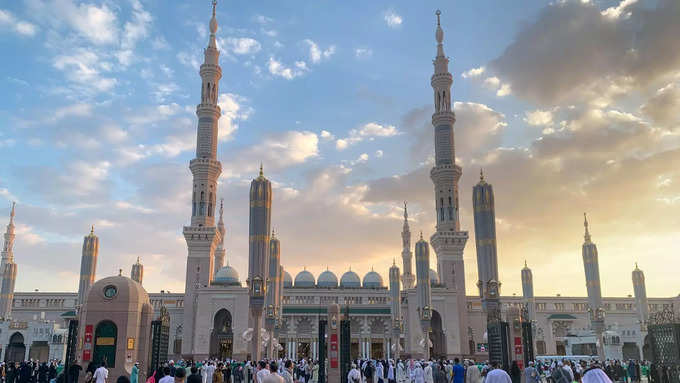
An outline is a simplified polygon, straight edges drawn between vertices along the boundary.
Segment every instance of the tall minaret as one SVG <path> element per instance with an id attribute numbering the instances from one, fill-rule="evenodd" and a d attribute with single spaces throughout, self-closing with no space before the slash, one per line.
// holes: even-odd
<path id="1" fill-rule="evenodd" d="M 402 239 L 402 259 L 404 271 L 402 278 L 402 283 L 405 290 L 413 288 L 415 277 L 412 272 L 412 254 L 410 246 L 411 242 L 411 234 L 408 221 L 407 203 L 404 201 L 404 222 L 401 235 Z"/>
<path id="2" fill-rule="evenodd" d="M 96 272 L 96 267 L 98 255 L 99 239 L 94 233 L 94 224 L 91 228 L 91 232 L 86 236 L 84 238 L 82 249 L 81 266 L 79 287 L 78 294 L 78 306 L 84 304 L 89 289 L 94 283 Z"/>
<path id="3" fill-rule="evenodd" d="M 527 306 L 529 317 L 528 319 L 532 321 L 535 320 L 535 301 L 533 283 L 533 277 L 531 269 L 529 269 L 525 260 L 525 265 L 521 272 L 521 276 L 523 296 L 524 302 Z"/>
<path id="4" fill-rule="evenodd" d="M 446 319 L 452 323 L 458 323 L 458 330 L 449 329 L 449 333 L 458 339 L 460 350 L 452 350 L 448 352 L 465 354 L 475 352 L 469 349 L 465 340 L 468 329 L 467 307 L 463 253 L 468 236 L 467 231 L 460 231 L 458 194 L 458 183 L 463 171 L 455 162 L 454 131 L 455 115 L 451 106 L 451 87 L 453 80 L 448 70 L 449 59 L 445 56 L 442 43 L 444 34 L 440 24 L 441 11 L 437 10 L 437 27 L 436 31 L 437 55 L 434 61 L 434 73 L 431 78 L 431 85 L 434 91 L 435 112 L 432 116 L 432 123 L 434 127 L 435 147 L 435 164 L 430 173 L 434 186 L 437 222 L 436 233 L 432 235 L 430 241 L 436 253 L 437 259 L 437 270 L 440 282 L 448 289 L 456 291 L 457 309 L 458 318 Z"/>
<path id="5" fill-rule="evenodd" d="M 276 358 L 275 345 L 273 341 L 274 333 L 279 314 L 279 307 L 280 283 L 279 279 L 280 267 L 280 242 L 275 236 L 274 230 L 269 243 L 269 269 L 267 281 L 266 300 L 266 317 L 265 322 L 267 331 L 270 333 L 270 346 L 267 351 L 267 356 L 271 359 Z"/>
<path id="6" fill-rule="evenodd" d="M 488 312 L 490 310 L 500 310 L 500 305 L 499 301 L 501 284 L 499 280 L 496 240 L 495 215 L 495 210 L 494 195 L 492 185 L 485 181 L 482 171 L 480 169 L 480 180 L 473 188 L 473 201 L 476 247 L 477 252 L 478 280 L 477 284 L 482 302 L 483 309 Z"/>
<path id="7" fill-rule="evenodd" d="M 431 312 L 432 308 L 431 299 L 431 289 L 429 272 L 430 268 L 429 255 L 429 245 L 423 238 L 421 232 L 420 239 L 416 244 L 415 249 L 417 284 L 416 288 L 417 298 L 417 308 L 419 315 L 421 327 L 425 343 L 423 351 L 423 359 L 429 360 L 429 341 L 429 333 L 431 326 Z"/>
<path id="8" fill-rule="evenodd" d="M 217 104 L 218 96 L 218 86 L 221 75 L 221 69 L 218 63 L 219 53 L 216 46 L 216 33 L 218 26 L 215 14 L 216 1 L 213 1 L 212 16 L 210 23 L 210 34 L 208 47 L 204 49 L 204 62 L 199 69 L 202 81 L 201 92 L 201 101 L 196 110 L 198 118 L 196 157 L 190 161 L 190 169 L 193 175 L 191 225 L 184 227 L 183 232 L 188 248 L 185 288 L 185 302 L 193 302 L 184 306 L 183 330 L 186 341 L 182 343 L 182 354 L 197 361 L 204 355 L 195 355 L 197 342 L 195 319 L 197 307 L 197 290 L 208 286 L 214 274 L 214 252 L 221 239 L 219 231 L 215 226 L 214 214 L 217 189 L 217 181 L 222 169 L 221 163 L 217 159 L 218 129 L 218 120 L 221 114 L 220 108 Z"/>
<path id="9" fill-rule="evenodd" d="M 219 218 L 217 227 L 220 234 L 220 240 L 217 247 L 215 251 L 214 270 L 215 275 L 224 265 L 225 263 L 225 257 L 226 251 L 224 245 L 225 236 L 226 232 L 223 219 L 223 199 L 220 200 Z"/>
<path id="10" fill-rule="evenodd" d="M 394 359 L 399 359 L 399 349 L 401 329 L 401 297 L 399 277 L 400 271 L 395 261 L 389 270 L 389 283 L 391 302 L 392 330 L 392 344 L 394 348 L 394 352 L 391 358 Z"/>
<path id="11" fill-rule="evenodd" d="M 605 314 L 602 303 L 601 287 L 600 282 L 598 254 L 596 245 L 591 241 L 591 237 L 588 230 L 588 223 L 586 213 L 584 213 L 584 225 L 585 229 L 584 242 L 582 246 L 582 252 L 586 281 L 590 317 L 591 327 L 596 334 L 599 340 L 598 355 L 604 361 L 604 345 L 603 338 Z"/>
<path id="12" fill-rule="evenodd" d="M 1 256 L 0 269 L 2 272 L 2 281 L 0 293 L 0 318 L 11 318 L 11 314 L 13 301 L 15 284 L 17 271 L 17 266 L 14 262 L 13 251 L 13 247 L 15 236 L 14 230 L 15 230 L 14 220 L 15 214 L 15 204 L 13 201 L 10 213 L 10 219 L 4 237 L 4 243 Z"/>
<path id="13" fill-rule="evenodd" d="M 140 258 L 138 256 L 137 259 L 136 263 L 132 265 L 131 272 L 131 279 L 132 279 L 140 284 L 144 283 L 143 282 L 143 272 L 144 274 L 143 266 L 140 262 Z"/>
<path id="14" fill-rule="evenodd" d="M 253 329 L 250 351 L 252 360 L 261 360 L 261 332 L 265 299 L 267 292 L 266 280 L 269 275 L 270 247 L 270 231 L 272 191 L 270 181 L 264 177 L 261 165 L 259 176 L 251 182 L 250 193 L 249 251 L 248 282 L 250 301 L 249 307 L 250 315 L 249 327 Z"/>
<path id="15" fill-rule="evenodd" d="M 645 279 L 643 271 L 639 269 L 636 262 L 635 267 L 632 273 L 632 278 L 636 303 L 640 324 L 641 339 L 643 340 L 647 332 L 647 326 L 649 318 L 649 310 L 646 291 Z"/>

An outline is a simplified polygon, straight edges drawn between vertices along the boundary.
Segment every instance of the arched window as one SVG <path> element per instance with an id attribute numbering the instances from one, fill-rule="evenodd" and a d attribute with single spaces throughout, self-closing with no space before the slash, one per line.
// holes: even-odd
<path id="1" fill-rule="evenodd" d="M 199 215 L 204 217 L 205 213 L 204 191 L 201 191 L 200 198 L 200 204 Z"/>
<path id="2" fill-rule="evenodd" d="M 211 191 L 209 194 L 208 211 L 208 216 L 212 216 L 213 214 L 213 205 L 212 203 L 213 199 L 213 195 Z"/>

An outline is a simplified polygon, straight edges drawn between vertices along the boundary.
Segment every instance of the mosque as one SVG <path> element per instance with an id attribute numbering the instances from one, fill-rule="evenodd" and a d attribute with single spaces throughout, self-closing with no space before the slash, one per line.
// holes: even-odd
<path id="1" fill-rule="evenodd" d="M 217 157 L 219 108 L 217 100 L 221 71 L 216 40 L 217 22 L 213 5 L 209 41 L 199 73 L 202 81 L 201 100 L 196 112 L 198 117 L 196 156 L 189 164 L 193 177 L 190 225 L 182 227 L 188 250 L 184 293 L 147 293 L 143 288 L 143 266 L 139 260 L 131 267 L 130 278 L 120 275 L 95 281 L 99 242 L 93 228 L 83 241 L 79 292 L 13 292 L 17 269 L 13 255 L 15 208 L 13 204 L 2 250 L 0 305 L 0 359 L 5 360 L 65 358 L 68 321 L 78 319 L 96 338 L 89 341 L 94 350 L 78 350 L 77 359 L 84 362 L 88 351 L 96 355 L 112 345 L 125 344 L 120 335 L 89 317 L 95 309 L 104 312 L 106 306 L 85 304 L 87 299 L 110 299 L 124 289 L 136 304 L 127 306 L 140 324 L 167 312 L 168 320 L 169 359 L 188 359 L 265 357 L 314 358 L 318 357 L 319 321 L 326 318 L 328 304 L 338 304 L 349 311 L 351 327 L 351 358 L 388 358 L 396 355 L 488 358 L 487 314 L 512 318 L 524 311 L 533 325 L 535 354 L 540 355 L 594 354 L 601 339 L 612 357 L 641 359 L 649 313 L 680 307 L 680 297 L 647 298 L 643 272 L 636 267 L 632 274 L 635 297 L 601 297 L 597 250 L 586 225 L 582 250 L 588 297 L 534 296 L 532 272 L 526 265 L 516 276 L 522 280 L 523 296 L 501 296 L 496 245 L 494 190 L 482 174 L 473 191 L 479 294 L 466 296 L 463 253 L 469 234 L 460 227 L 458 185 L 463 170 L 455 162 L 454 133 L 455 115 L 451 106 L 451 88 L 453 80 L 443 46 L 444 34 L 437 11 L 436 52 L 431 82 L 435 112 L 432 116 L 435 145 L 435 163 L 430 173 L 433 184 L 437 225 L 428 241 L 421 233 L 413 247 L 406 203 L 401 234 L 401 263 L 390 265 L 387 282 L 374 269 L 362 276 L 350 269 L 339 275 L 328 269 L 317 276 L 304 269 L 294 277 L 285 270 L 285 255 L 281 255 L 281 241 L 271 230 L 272 188 L 262 169 L 250 186 L 249 266 L 246 280 L 225 261 L 223 203 L 217 209 L 218 184 L 222 166 Z M 143 354 L 148 346 L 148 331 L 127 338 L 127 349 Z M 430 269 L 430 247 L 435 262 L 436 270 Z M 88 330 L 80 329 L 87 345 Z M 96 335 L 108 331 L 107 337 Z"/>

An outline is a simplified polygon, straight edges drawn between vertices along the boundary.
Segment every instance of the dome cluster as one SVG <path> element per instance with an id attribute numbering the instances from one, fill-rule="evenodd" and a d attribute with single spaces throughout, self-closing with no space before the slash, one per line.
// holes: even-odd
<path id="1" fill-rule="evenodd" d="M 228 286 L 241 286 L 238 273 L 235 268 L 228 265 L 223 267 L 216 273 L 212 283 L 215 285 Z"/>
<path id="2" fill-rule="evenodd" d="M 316 287 L 323 288 L 360 288 L 379 289 L 385 287 L 382 276 L 373 270 L 366 273 L 362 279 L 356 272 L 349 270 L 343 274 L 339 280 L 333 272 L 327 269 L 320 274 L 317 278 L 310 272 L 305 269 L 297 274 L 294 279 L 289 272 L 284 271 L 283 280 L 283 288 L 312 288 Z M 214 285 L 227 286 L 241 286 L 238 273 L 235 268 L 228 265 L 220 269 L 215 275 L 213 282 Z M 431 285 L 435 286 L 439 284 L 438 273 L 434 270 L 430 269 L 429 275 Z"/>
<path id="3" fill-rule="evenodd" d="M 296 275 L 293 284 L 288 273 L 284 278 L 284 287 L 309 288 L 313 287 L 328 288 L 371 288 L 376 289 L 384 287 L 382 276 L 376 272 L 372 270 L 365 275 L 362 280 L 356 272 L 349 270 L 342 275 L 339 281 L 336 275 L 328 269 L 324 271 L 315 279 L 314 275 L 305 269 Z"/>

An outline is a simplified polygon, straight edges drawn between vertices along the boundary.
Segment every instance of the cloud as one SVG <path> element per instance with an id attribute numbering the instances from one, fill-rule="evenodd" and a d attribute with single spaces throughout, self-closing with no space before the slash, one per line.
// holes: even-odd
<path id="1" fill-rule="evenodd" d="M 403 20 L 402 16 L 401 16 L 394 11 L 394 10 L 391 9 L 384 12 L 384 20 L 389 27 L 392 28 L 396 28 L 402 25 Z"/>
<path id="2" fill-rule="evenodd" d="M 483 85 L 487 88 L 491 90 L 496 91 L 496 95 L 499 97 L 503 97 L 511 94 L 511 89 L 510 85 L 506 83 L 502 83 L 500 79 L 495 76 L 491 76 L 493 77 L 488 77 L 484 80 Z"/>
<path id="3" fill-rule="evenodd" d="M 0 9 L 0 28 L 8 28 L 14 32 L 23 36 L 31 37 L 35 35 L 37 31 L 37 27 L 33 24 L 29 22 L 17 19 L 10 11 Z"/>
<path id="4" fill-rule="evenodd" d="M 233 134 L 238 128 L 238 122 L 247 120 L 253 112 L 253 108 L 243 105 L 247 102 L 247 98 L 231 93 L 224 93 L 219 95 L 218 102 L 222 113 L 219 120 L 219 129 L 218 133 L 220 141 L 227 141 L 233 138 Z"/>
<path id="5" fill-rule="evenodd" d="M 377 150 L 375 153 L 375 157 L 378 158 L 382 158 L 384 153 L 383 150 Z"/>
<path id="6" fill-rule="evenodd" d="M 370 58 L 373 54 L 373 53 L 372 49 L 368 48 L 356 48 L 355 51 L 355 57 L 359 59 L 368 58 Z"/>
<path id="7" fill-rule="evenodd" d="M 57 108 L 49 118 L 49 121 L 55 122 L 64 118 L 73 116 L 78 117 L 86 117 L 92 115 L 92 105 L 85 103 L 79 103 L 66 106 L 59 108 Z"/>
<path id="8" fill-rule="evenodd" d="M 328 131 L 324 130 L 322 130 L 319 136 L 324 141 L 330 141 L 334 139 L 335 139 L 335 136 L 333 134 Z"/>
<path id="9" fill-rule="evenodd" d="M 548 110 L 542 110 L 538 109 L 533 111 L 526 111 L 525 114 L 524 121 L 528 123 L 529 125 L 534 126 L 545 126 L 553 124 L 553 115 L 552 111 Z"/>
<path id="10" fill-rule="evenodd" d="M 261 50 L 261 44 L 256 40 L 251 38 L 245 37 L 238 38 L 234 37 L 227 37 L 227 38 L 219 40 L 220 45 L 218 48 L 222 50 L 227 54 L 232 53 L 238 55 L 248 55 L 256 53 Z"/>
<path id="11" fill-rule="evenodd" d="M 641 107 L 642 113 L 650 118 L 658 124 L 665 126 L 671 126 L 680 127 L 680 84 L 677 82 L 673 82 L 657 90 L 655 94 L 644 104 Z"/>
<path id="12" fill-rule="evenodd" d="M 270 56 L 268 63 L 268 69 L 270 74 L 287 79 L 287 80 L 291 80 L 302 75 L 308 71 L 307 64 L 303 61 L 296 61 L 294 67 L 288 67 L 279 61 Z"/>
<path id="13" fill-rule="evenodd" d="M 258 140 L 257 144 L 237 151 L 228 153 L 224 157 L 223 170 L 223 177 L 229 178 L 236 177 L 255 172 L 261 162 L 270 171 L 276 171 L 303 163 L 319 155 L 318 144 L 318 137 L 315 133 L 307 131 L 292 131 L 270 134 Z"/>
<path id="14" fill-rule="evenodd" d="M 594 2 L 564 1 L 554 2 L 542 9 L 534 21 L 525 24 L 502 54 L 487 66 L 503 83 L 508 83 L 515 95 L 539 105 L 555 105 L 565 103 L 581 103 L 596 100 L 599 107 L 607 106 L 617 97 L 629 95 L 633 90 L 649 87 L 667 79 L 675 73 L 680 65 L 680 41 L 676 38 L 680 33 L 680 24 L 675 16 L 680 12 L 680 3 L 673 0 L 662 0 L 653 8 L 635 6 L 633 1 L 623 0 L 614 10 L 602 12 Z"/>
<path id="15" fill-rule="evenodd" d="M 377 137 L 389 137 L 397 135 L 399 133 L 396 127 L 389 125 L 383 125 L 373 122 L 369 122 L 356 129 L 351 129 L 347 138 L 340 139 L 336 140 L 336 150 L 344 150 L 349 146 L 360 142 L 366 139 L 372 140 Z"/>
<path id="16" fill-rule="evenodd" d="M 53 1 L 39 2 L 35 3 L 35 8 L 41 13 L 45 12 L 49 10 L 53 22 L 60 23 L 65 23 L 78 33 L 81 37 L 97 45 L 118 43 L 120 34 L 117 16 L 105 3 L 100 6 L 85 3 L 77 5 L 71 0 L 51 0 Z"/>
<path id="17" fill-rule="evenodd" d="M 486 68 L 484 66 L 480 66 L 480 67 L 470 69 L 467 71 L 463 72 L 461 76 L 464 78 L 472 78 L 481 76 L 485 71 Z"/>
<path id="18" fill-rule="evenodd" d="M 200 68 L 200 63 L 196 57 L 196 56 L 187 52 L 178 52 L 176 56 L 179 62 L 184 65 L 188 66 L 197 70 Z"/>
<path id="19" fill-rule="evenodd" d="M 309 39 L 305 39 L 304 42 L 308 45 L 309 49 L 309 55 L 310 61 L 314 64 L 319 64 L 322 60 L 326 60 L 330 58 L 335 52 L 335 46 L 331 45 L 325 50 L 320 49 L 318 45 L 313 41 Z"/>
<path id="20" fill-rule="evenodd" d="M 73 83 L 81 91 L 86 94 L 92 94 L 111 90 L 117 83 L 116 78 L 103 75 L 102 72 L 107 71 L 108 67 L 94 51 L 82 48 L 84 49 L 78 49 L 72 54 L 59 55 L 54 58 L 53 63 L 54 67 L 64 72 L 66 78 Z"/>
<path id="21" fill-rule="evenodd" d="M 132 6 L 133 10 L 131 20 L 126 22 L 123 28 L 121 40 L 121 50 L 118 52 L 117 57 L 121 65 L 126 66 L 132 62 L 133 56 L 133 51 L 138 41 L 148 36 L 149 30 L 152 20 L 151 14 L 145 11 L 139 0 L 132 0 Z"/>

